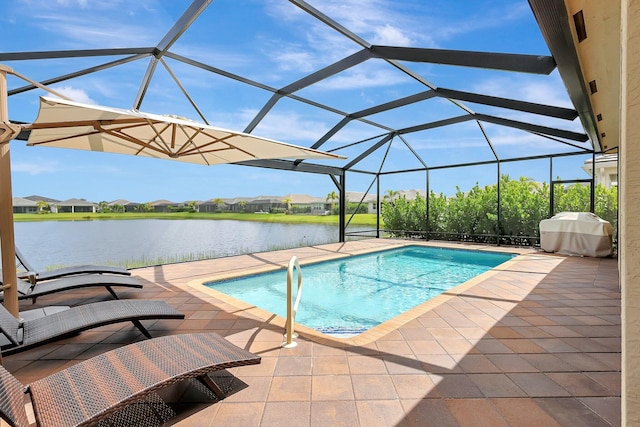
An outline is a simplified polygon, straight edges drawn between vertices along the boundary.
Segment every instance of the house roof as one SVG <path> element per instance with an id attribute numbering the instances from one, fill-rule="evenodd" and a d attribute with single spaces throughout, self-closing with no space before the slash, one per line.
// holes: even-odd
<path id="1" fill-rule="evenodd" d="M 362 199 L 363 203 L 376 203 L 377 199 L 377 198 L 376 194 L 372 194 L 370 193 L 365 196 L 365 192 L 348 192 L 347 191 L 346 196 L 347 201 L 352 202 L 360 202 Z"/>
<path id="2" fill-rule="evenodd" d="M 37 206 L 37 202 L 29 199 L 17 197 L 13 197 L 13 198 L 12 202 L 14 207 L 33 207 Z"/>
<path id="3" fill-rule="evenodd" d="M 141 203 L 134 202 L 124 199 L 118 199 L 108 203 L 110 205 L 119 205 L 123 206 L 134 205 L 138 205 Z"/>
<path id="4" fill-rule="evenodd" d="M 82 199 L 81 199 L 74 198 L 59 202 L 58 205 L 63 206 L 96 206 L 97 204 L 93 202 Z"/>
<path id="5" fill-rule="evenodd" d="M 545 40 L 557 64 L 557 68 L 585 130 L 597 147 L 603 151 L 616 152 L 620 141 L 620 117 L 621 33 L 621 1 L 559 0 L 528 0 Z"/>
<path id="6" fill-rule="evenodd" d="M 41 201 L 43 201 L 47 203 L 55 203 L 60 202 L 59 200 L 51 198 L 35 195 L 31 195 L 33 196 L 28 196 L 23 198 L 26 199 L 31 200 L 36 202 Z"/>
<path id="7" fill-rule="evenodd" d="M 289 194 L 284 196 L 283 200 L 289 198 L 293 204 L 300 204 L 321 203 L 325 203 L 325 199 L 318 197 L 312 196 L 305 194 Z"/>

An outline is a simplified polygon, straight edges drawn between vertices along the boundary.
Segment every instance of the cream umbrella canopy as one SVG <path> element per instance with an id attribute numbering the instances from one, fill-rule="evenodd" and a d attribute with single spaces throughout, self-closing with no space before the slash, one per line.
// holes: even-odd
<path id="1" fill-rule="evenodd" d="M 27 146 L 47 146 L 125 154 L 147 157 L 160 158 L 207 165 L 230 163 L 262 159 L 344 159 L 344 157 L 303 147 L 288 144 L 248 134 L 220 128 L 181 118 L 78 103 L 66 100 L 41 97 L 39 114 L 34 123 L 23 127 L 31 130 Z"/>
<path id="2" fill-rule="evenodd" d="M 125 154 L 208 165 L 231 163 L 263 159 L 344 159 L 344 157 L 303 147 L 220 128 L 173 116 L 167 116 L 79 103 L 63 99 L 41 97 L 39 113 L 34 123 L 17 125 L 8 122 L 6 74 L 13 74 L 41 88 L 58 95 L 47 88 L 16 73 L 8 67 L 0 65 L 0 237 L 1 242 L 4 298 L 5 306 L 14 316 L 18 317 L 18 304 L 16 288 L 15 250 L 9 152 L 9 141 L 17 136 L 21 130 L 30 130 L 27 146 L 45 146 Z"/>

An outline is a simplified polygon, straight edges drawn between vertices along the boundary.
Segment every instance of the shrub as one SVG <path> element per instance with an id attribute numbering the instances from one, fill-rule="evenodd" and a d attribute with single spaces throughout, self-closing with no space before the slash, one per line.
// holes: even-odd
<path id="1" fill-rule="evenodd" d="M 498 214 L 497 185 L 492 185 L 481 188 L 477 183 L 469 192 L 465 193 L 457 187 L 455 196 L 448 198 L 443 194 L 429 193 L 429 220 L 426 222 L 426 200 L 419 196 L 412 200 L 408 200 L 404 197 L 388 197 L 382 202 L 381 213 L 385 228 L 392 236 L 405 237 L 420 237 L 427 236 L 435 239 L 481 242 L 496 242 L 496 236 L 500 234 L 500 243 L 530 245 L 539 242 L 539 222 L 549 217 L 550 187 L 545 183 L 539 184 L 529 178 L 521 177 L 517 180 L 511 180 L 508 175 L 502 175 L 500 185 L 500 221 L 498 225 Z M 557 185 L 554 192 L 554 211 L 588 211 L 590 200 L 590 188 L 579 183 L 568 187 Z M 614 228 L 614 241 L 617 231 L 617 219 L 618 201 L 616 188 L 608 189 L 599 184 L 595 190 L 595 214 L 611 223 Z M 397 195 L 396 191 L 390 191 L 390 195 Z"/>

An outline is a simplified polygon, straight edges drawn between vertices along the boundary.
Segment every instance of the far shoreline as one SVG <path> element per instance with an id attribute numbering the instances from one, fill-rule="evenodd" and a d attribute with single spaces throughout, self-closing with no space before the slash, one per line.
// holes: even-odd
<path id="1" fill-rule="evenodd" d="M 128 212 L 126 213 L 60 213 L 34 214 L 14 213 L 14 222 L 64 221 L 122 220 L 158 219 L 177 220 L 193 219 L 210 220 L 229 220 L 263 222 L 271 222 L 297 224 L 316 224 L 339 225 L 339 215 L 306 215 L 284 214 L 230 213 L 171 212 L 167 213 L 143 212 Z M 369 226 L 376 227 L 376 214 L 356 214 L 350 221 L 349 225 Z M 351 217 L 348 213 L 347 220 Z"/>

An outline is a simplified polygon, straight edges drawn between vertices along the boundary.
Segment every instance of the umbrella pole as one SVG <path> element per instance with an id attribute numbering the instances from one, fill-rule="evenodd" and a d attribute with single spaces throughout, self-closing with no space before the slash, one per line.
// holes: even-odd
<path id="1" fill-rule="evenodd" d="M 2 255 L 2 286 L 4 294 L 4 304 L 7 310 L 15 317 L 19 316 L 17 288 L 17 277 L 15 255 L 15 247 L 13 215 L 13 204 L 11 178 L 9 142 L 19 133 L 19 128 L 9 123 L 8 112 L 7 88 L 6 75 L 13 71 L 9 68 L 0 64 L 0 248 Z"/>

